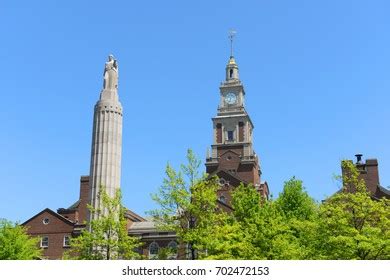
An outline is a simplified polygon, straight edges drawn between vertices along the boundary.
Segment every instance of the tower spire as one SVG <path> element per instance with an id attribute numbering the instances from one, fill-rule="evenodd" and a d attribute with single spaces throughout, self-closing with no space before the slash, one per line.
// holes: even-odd
<path id="1" fill-rule="evenodd" d="M 233 29 L 231 29 L 230 28 L 228 37 L 230 41 L 230 58 L 234 57 L 233 56 L 233 43 L 235 36 L 237 32 Z"/>
<path id="2" fill-rule="evenodd" d="M 239 81 L 238 66 L 235 60 L 233 53 L 233 44 L 235 36 L 237 32 L 233 29 L 230 29 L 229 31 L 229 35 L 228 37 L 230 41 L 230 57 L 228 63 L 226 67 L 226 82 L 237 82 Z"/>

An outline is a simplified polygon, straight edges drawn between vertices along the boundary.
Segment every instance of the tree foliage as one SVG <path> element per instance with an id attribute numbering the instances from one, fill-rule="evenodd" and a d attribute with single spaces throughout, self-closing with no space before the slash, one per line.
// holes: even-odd
<path id="1" fill-rule="evenodd" d="M 187 164 L 181 166 L 179 171 L 174 170 L 168 163 L 166 169 L 166 177 L 163 182 L 157 193 L 152 195 L 153 200 L 158 204 L 160 208 L 150 212 L 159 229 L 176 232 L 179 243 L 183 243 L 189 245 L 190 259 L 201 258 L 206 255 L 210 247 L 216 229 L 223 224 L 223 217 L 225 214 L 217 211 L 217 190 L 219 187 L 218 181 L 216 177 L 207 178 L 205 174 L 199 175 L 199 167 L 201 163 L 196 157 L 190 148 L 187 152 Z"/>
<path id="2" fill-rule="evenodd" d="M 302 180 L 297 180 L 294 176 L 293 178 L 285 182 L 283 190 L 279 195 L 275 202 L 278 208 L 288 221 L 289 220 L 293 219 L 300 220 L 309 220 L 315 217 L 317 207 L 315 202 L 304 189 Z"/>
<path id="3" fill-rule="evenodd" d="M 342 162 L 343 174 L 343 189 L 320 204 L 313 200 L 303 187 L 303 182 L 294 177 L 284 183 L 283 190 L 276 199 L 264 200 L 254 186 L 241 184 L 232 192 L 232 213 L 222 212 L 217 206 L 218 181 L 216 177 L 197 176 L 200 163 L 189 149 L 187 156 L 188 164 L 181 166 L 181 170 L 177 172 L 167 164 L 166 176 L 158 194 L 152 196 L 161 208 L 152 212 L 160 228 L 176 232 L 180 242 L 188 244 L 197 252 L 196 257 L 200 259 L 390 259 L 390 203 L 388 199 L 374 200 L 367 191 L 364 181 L 359 179 L 359 172 L 351 161 Z"/>
<path id="4" fill-rule="evenodd" d="M 130 259 L 134 259 L 140 257 L 136 250 L 141 245 L 138 238 L 128 236 L 127 227 L 127 221 L 125 217 L 125 213 L 126 209 L 121 205 L 121 194 L 119 189 L 113 198 L 109 197 L 102 186 L 99 190 L 99 199 L 101 199 L 101 208 L 95 209 L 89 206 L 89 210 L 98 217 L 90 222 L 78 237 L 71 239 L 71 250 L 67 253 L 66 258 L 71 258 L 91 260 Z"/>
<path id="5" fill-rule="evenodd" d="M 303 182 L 294 177 L 285 182 L 283 190 L 275 201 L 275 205 L 279 211 L 283 218 L 283 223 L 287 224 L 291 235 L 290 239 L 293 245 L 294 245 L 295 253 L 290 255 L 290 259 L 315 259 L 317 254 L 316 250 L 313 245 L 316 242 L 317 236 L 316 232 L 318 223 L 318 204 L 309 195 L 303 186 Z"/>
<path id="6" fill-rule="evenodd" d="M 321 240 L 321 244 L 318 249 L 320 253 L 319 258 L 334 259 L 390 259 L 390 203 L 388 199 L 375 200 L 370 197 L 370 193 L 367 190 L 364 180 L 359 179 L 359 172 L 353 163 L 349 161 L 342 161 L 342 167 L 345 173 L 342 178 L 343 184 L 342 190 L 329 198 L 321 205 L 320 210 L 319 230 L 318 233 Z"/>
<path id="7" fill-rule="evenodd" d="M 240 226 L 240 230 L 244 232 L 243 247 L 248 249 L 237 256 L 230 256 L 233 258 L 256 259 L 300 259 L 308 255 L 308 250 L 306 250 L 303 242 L 306 236 L 302 231 L 310 222 L 309 217 L 313 218 L 315 212 L 316 206 L 303 189 L 302 182 L 293 178 L 285 183 L 283 191 L 276 200 L 266 200 L 261 198 L 259 192 L 251 185 L 246 186 L 242 184 L 234 191 L 232 203 L 234 210 L 232 214 L 235 220 Z"/>
<path id="8" fill-rule="evenodd" d="M 30 260 L 37 259 L 41 258 L 42 253 L 40 248 L 38 248 L 39 238 L 34 238 L 28 235 L 26 228 L 20 225 L 4 220 L 0 220 L 0 260 Z"/>

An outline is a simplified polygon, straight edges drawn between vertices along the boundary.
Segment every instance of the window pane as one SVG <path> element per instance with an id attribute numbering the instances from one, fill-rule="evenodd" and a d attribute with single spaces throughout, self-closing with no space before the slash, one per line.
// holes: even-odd
<path id="1" fill-rule="evenodd" d="M 171 241 L 168 245 L 168 247 L 172 249 L 172 250 L 176 250 L 177 248 L 177 243 L 175 241 Z"/>
<path id="2" fill-rule="evenodd" d="M 159 250 L 159 247 L 157 243 L 155 242 L 154 242 L 150 244 L 149 249 L 149 254 L 152 255 L 157 255 Z"/>
<path id="3" fill-rule="evenodd" d="M 49 244 L 49 238 L 46 236 L 45 236 L 41 238 L 41 247 L 43 248 L 47 248 Z"/>
<path id="4" fill-rule="evenodd" d="M 178 246 L 177 242 L 173 241 L 169 242 L 168 246 L 169 252 L 168 259 L 177 259 L 178 247 Z"/>
<path id="5" fill-rule="evenodd" d="M 66 247 L 70 246 L 70 237 L 66 235 L 65 237 L 64 235 L 64 239 L 63 246 Z"/>
<path id="6" fill-rule="evenodd" d="M 228 140 L 231 141 L 233 140 L 233 131 L 228 131 Z"/>

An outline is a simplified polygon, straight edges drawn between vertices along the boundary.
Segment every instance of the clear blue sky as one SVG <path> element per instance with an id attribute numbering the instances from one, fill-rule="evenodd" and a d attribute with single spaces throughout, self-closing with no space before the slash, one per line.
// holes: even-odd
<path id="1" fill-rule="evenodd" d="M 381 182 L 384 186 L 390 185 L 390 109 L 390 5 L 388 1 L 178 1 L 1 1 L 0 6 L 0 88 L 2 103 L 0 113 L 1 149 L 0 172 L 1 186 L 0 217 L 22 222 L 46 207 L 53 209 L 69 206 L 79 198 L 79 176 L 89 174 L 90 153 L 93 107 L 98 98 L 102 85 L 103 66 L 110 52 L 118 58 L 120 74 L 119 93 L 124 110 L 122 171 L 122 187 L 125 205 L 142 215 L 144 211 L 155 207 L 149 196 L 161 185 L 167 161 L 177 167 L 184 161 L 187 148 L 192 148 L 203 161 L 207 148 L 212 142 L 212 118 L 216 113 L 219 97 L 219 84 L 224 78 L 224 70 L 229 54 L 228 31 L 232 26 L 238 31 L 234 53 L 240 68 L 240 76 L 245 86 L 247 109 L 255 125 L 254 147 L 261 160 L 263 180 L 267 180 L 274 196 L 280 192 L 284 181 L 295 175 L 302 180 L 309 193 L 318 200 L 336 191 L 339 185 L 331 178 L 340 172 L 340 160 L 361 152 L 366 157 L 378 157 Z"/>

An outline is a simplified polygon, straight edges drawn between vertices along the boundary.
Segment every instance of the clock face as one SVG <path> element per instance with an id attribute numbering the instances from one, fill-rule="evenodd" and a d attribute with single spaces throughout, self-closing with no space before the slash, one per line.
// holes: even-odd
<path id="1" fill-rule="evenodd" d="M 231 93 L 228 93 L 225 97 L 225 102 L 230 105 L 236 103 L 237 99 L 237 97 L 235 93 L 229 92 Z"/>

